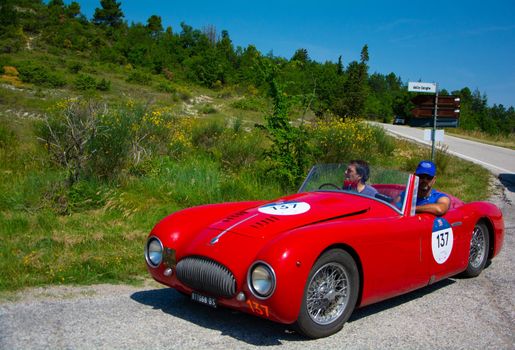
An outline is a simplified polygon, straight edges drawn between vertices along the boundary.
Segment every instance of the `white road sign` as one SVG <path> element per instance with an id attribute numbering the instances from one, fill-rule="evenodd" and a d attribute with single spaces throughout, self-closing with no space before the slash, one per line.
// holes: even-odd
<path id="1" fill-rule="evenodd" d="M 421 92 L 436 93 L 436 83 L 432 83 L 414 82 L 408 82 L 408 91 L 415 92 Z"/>
<path id="2" fill-rule="evenodd" d="M 444 142 L 444 130 L 436 130 L 435 139 L 434 141 L 437 142 Z M 432 141 L 432 137 L 433 131 L 432 129 L 424 129 L 424 140 L 428 141 Z"/>

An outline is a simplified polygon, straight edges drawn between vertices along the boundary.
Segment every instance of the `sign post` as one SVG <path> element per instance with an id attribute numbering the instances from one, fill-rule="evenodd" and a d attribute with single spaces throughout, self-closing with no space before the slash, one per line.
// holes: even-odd
<path id="1" fill-rule="evenodd" d="M 418 92 L 435 93 L 434 107 L 432 129 L 432 133 L 431 137 L 432 143 L 431 159 L 434 163 L 435 159 L 436 127 L 437 123 L 438 95 L 438 88 L 436 83 L 411 82 L 408 82 L 408 91 L 413 92 Z"/>
<path id="2" fill-rule="evenodd" d="M 432 141 L 431 161 L 434 163 L 435 161 L 435 153 L 436 133 L 437 116 L 438 104 L 438 88 L 436 84 L 435 85 L 435 94 L 436 92 L 435 99 L 435 104 L 433 122 Z"/>

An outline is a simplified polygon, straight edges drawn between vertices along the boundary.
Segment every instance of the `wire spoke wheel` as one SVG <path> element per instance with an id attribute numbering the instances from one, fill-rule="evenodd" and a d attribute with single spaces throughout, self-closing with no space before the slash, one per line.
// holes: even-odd
<path id="1" fill-rule="evenodd" d="M 485 238 L 486 232 L 482 228 L 482 227 L 478 225 L 474 229 L 472 236 L 470 248 L 470 254 L 469 261 L 472 267 L 479 268 L 485 258 L 486 252 L 486 236 Z"/>
<path id="2" fill-rule="evenodd" d="M 468 265 L 466 270 L 462 274 L 463 276 L 468 277 L 475 277 L 479 275 L 486 265 L 488 259 L 488 255 L 490 243 L 490 237 L 488 228 L 485 223 L 481 221 L 475 224 L 471 237 L 469 255 Z"/>
<path id="3" fill-rule="evenodd" d="M 329 324 L 337 319 L 344 311 L 349 299 L 348 289 L 349 277 L 343 266 L 337 263 L 330 263 L 321 267 L 314 275 L 309 284 L 307 295 L 307 308 L 309 315 L 314 322 L 321 325 Z"/>
<path id="4" fill-rule="evenodd" d="M 347 251 L 340 249 L 331 249 L 322 254 L 313 266 L 306 281 L 302 303 L 296 325 L 297 329 L 303 334 L 311 338 L 318 338 L 328 336 L 337 332 L 341 329 L 352 313 L 356 305 L 359 293 L 360 277 L 356 261 Z"/>

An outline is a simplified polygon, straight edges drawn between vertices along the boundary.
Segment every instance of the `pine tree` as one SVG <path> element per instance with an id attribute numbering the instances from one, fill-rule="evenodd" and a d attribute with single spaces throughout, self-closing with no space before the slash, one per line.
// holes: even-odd
<path id="1" fill-rule="evenodd" d="M 102 8 L 100 9 L 96 7 L 93 19 L 93 23 L 100 25 L 104 25 L 112 27 L 116 27 L 120 26 L 123 22 L 122 17 L 123 19 L 124 15 L 121 9 L 121 3 L 114 0 L 102 0 L 100 1 Z"/>

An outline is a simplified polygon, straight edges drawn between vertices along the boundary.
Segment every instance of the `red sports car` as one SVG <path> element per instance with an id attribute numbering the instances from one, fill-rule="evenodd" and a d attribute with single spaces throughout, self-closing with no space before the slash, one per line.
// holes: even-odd
<path id="1" fill-rule="evenodd" d="M 374 198 L 341 189 L 345 165 L 314 166 L 298 193 L 270 201 L 238 202 L 198 206 L 177 212 L 160 221 L 150 233 L 144 250 L 148 269 L 155 280 L 190 296 L 192 300 L 214 307 L 224 306 L 286 324 L 292 324 L 304 335 L 314 338 L 328 336 L 340 330 L 355 308 L 366 305 L 408 292 L 454 275 L 477 276 L 488 261 L 498 254 L 503 244 L 504 224 L 501 211 L 493 204 L 486 202 L 464 203 L 451 195 L 451 207 L 443 217 L 415 213 L 414 206 L 419 177 L 386 169 L 374 168 L 371 172 L 371 183 L 379 192 Z M 403 203 L 395 203 L 404 190 Z"/>

